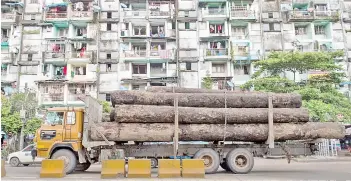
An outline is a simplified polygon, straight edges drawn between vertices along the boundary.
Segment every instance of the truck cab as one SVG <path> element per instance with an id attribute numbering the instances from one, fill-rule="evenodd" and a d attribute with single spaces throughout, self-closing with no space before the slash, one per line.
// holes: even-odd
<path id="1" fill-rule="evenodd" d="M 37 150 L 37 156 L 47 159 L 64 159 L 65 163 L 65 167 L 66 173 L 70 173 L 76 170 L 84 170 L 89 169 L 90 163 L 79 163 L 79 158 L 78 154 L 79 150 L 82 150 L 82 141 L 84 118 L 84 108 L 64 107 L 57 108 L 51 108 L 47 109 L 43 119 L 43 123 L 40 128 L 36 132 L 34 141 L 36 142 Z"/>

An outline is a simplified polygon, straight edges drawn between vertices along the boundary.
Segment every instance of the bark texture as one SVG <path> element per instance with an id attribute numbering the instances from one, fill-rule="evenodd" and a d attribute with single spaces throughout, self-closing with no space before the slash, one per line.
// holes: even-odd
<path id="1" fill-rule="evenodd" d="M 257 123 L 268 124 L 268 108 L 204 108 L 182 107 L 178 107 L 179 123 L 182 124 L 225 124 L 225 115 L 227 115 L 227 124 L 244 124 Z M 111 115 L 111 121 L 126 123 L 174 123 L 175 112 L 174 107 L 170 106 L 134 105 L 117 105 L 115 109 L 112 110 Z M 278 123 L 301 122 L 309 122 L 308 110 L 301 108 L 278 108 L 273 110 L 273 114 L 274 122 Z"/>
<path id="2" fill-rule="evenodd" d="M 207 89 L 191 88 L 174 87 L 158 86 L 150 86 L 146 88 L 147 93 L 148 92 L 161 93 L 173 93 L 174 90 L 174 93 L 223 93 L 225 92 L 230 93 L 245 92 L 247 91 L 235 90 L 234 91 L 216 90 Z"/>
<path id="3" fill-rule="evenodd" d="M 179 126 L 179 141 L 223 141 L 225 133 L 226 137 L 225 141 L 240 141 L 259 142 L 267 140 L 268 134 L 268 124 L 237 124 L 227 125 L 226 130 L 223 124 L 184 124 Z M 98 132 L 101 132 L 109 141 L 142 141 L 146 142 L 155 141 L 160 141 L 167 142 L 172 141 L 174 134 L 174 124 L 168 123 L 124 123 L 107 122 L 103 123 L 98 123 L 96 129 L 92 128 L 90 136 L 93 141 L 103 141 Z M 345 127 L 337 123 L 308 122 L 303 124 L 283 123 L 274 124 L 274 135 L 276 141 L 296 140 L 313 139 L 321 138 L 332 139 L 342 139 L 345 135 Z"/>
<path id="4" fill-rule="evenodd" d="M 142 91 L 115 91 L 112 95 L 112 103 L 113 107 L 119 104 L 151 105 L 167 105 L 171 106 L 174 105 L 174 99 L 178 96 L 178 105 L 181 107 L 200 107 L 221 108 L 225 108 L 225 96 L 227 101 L 227 108 L 268 108 L 268 93 L 242 93 L 228 94 L 202 93 L 157 93 Z M 300 108 L 302 103 L 301 95 L 295 94 L 273 94 L 273 106 L 276 108 Z"/>

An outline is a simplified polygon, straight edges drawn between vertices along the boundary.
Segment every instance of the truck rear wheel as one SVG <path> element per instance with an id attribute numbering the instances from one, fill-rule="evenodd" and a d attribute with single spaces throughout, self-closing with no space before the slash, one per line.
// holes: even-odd
<path id="1" fill-rule="evenodd" d="M 254 165 L 254 158 L 251 152 L 250 153 L 247 149 L 241 148 L 236 148 L 238 149 L 234 149 L 229 152 L 226 157 L 226 162 L 228 167 L 233 173 L 240 174 L 245 174 L 249 173 L 252 169 Z"/>
<path id="2" fill-rule="evenodd" d="M 212 149 L 208 148 L 204 148 L 196 152 L 194 156 L 194 159 L 202 159 L 204 160 L 205 168 L 205 173 L 208 174 L 216 173 L 219 167 L 220 163 L 220 159 L 218 153 Z"/>
<path id="3" fill-rule="evenodd" d="M 66 174 L 68 174 L 72 173 L 75 169 L 77 165 L 77 158 L 73 152 L 69 150 L 65 149 L 61 149 L 57 151 L 51 156 L 51 159 L 63 159 L 65 163 L 65 168 Z"/>

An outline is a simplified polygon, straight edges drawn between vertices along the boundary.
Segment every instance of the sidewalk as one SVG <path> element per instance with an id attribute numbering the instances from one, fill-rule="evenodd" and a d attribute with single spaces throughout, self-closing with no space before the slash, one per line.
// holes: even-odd
<path id="1" fill-rule="evenodd" d="M 294 158 L 291 160 L 298 162 L 303 162 L 307 163 L 314 162 L 351 162 L 351 157 L 345 157 L 347 156 L 339 157 L 331 157 L 315 156 L 309 156 L 307 157 L 300 157 Z"/>

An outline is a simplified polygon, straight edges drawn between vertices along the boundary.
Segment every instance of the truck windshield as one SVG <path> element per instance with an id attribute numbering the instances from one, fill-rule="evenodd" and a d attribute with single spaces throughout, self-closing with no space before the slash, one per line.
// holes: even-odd
<path id="1" fill-rule="evenodd" d="M 64 112 L 47 112 L 45 118 L 45 123 L 49 125 L 62 125 L 63 122 Z"/>

